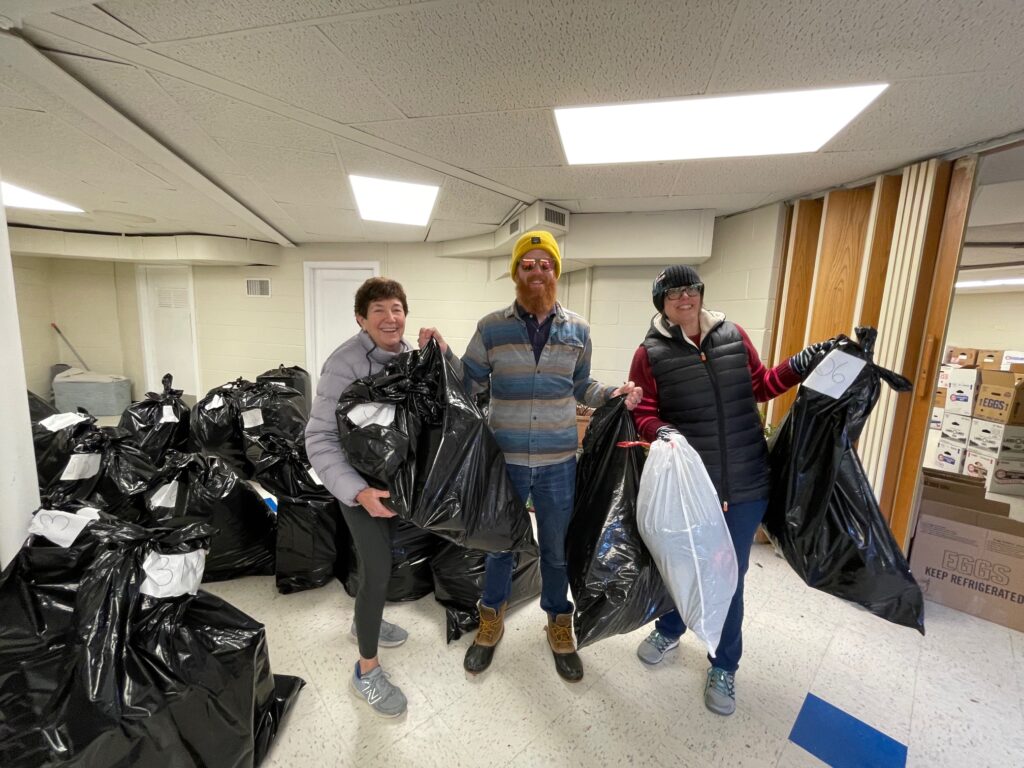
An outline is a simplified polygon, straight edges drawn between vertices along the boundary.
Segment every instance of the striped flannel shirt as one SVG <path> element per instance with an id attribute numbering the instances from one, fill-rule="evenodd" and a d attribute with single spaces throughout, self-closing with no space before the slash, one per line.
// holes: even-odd
<path id="1" fill-rule="evenodd" d="M 462 359 L 466 386 L 478 391 L 490 386 L 489 423 L 509 464 L 536 467 L 557 464 L 574 457 L 577 450 L 576 401 L 596 408 L 606 402 L 614 388 L 596 382 L 590 375 L 592 349 L 588 324 L 582 317 L 557 305 L 548 340 L 536 362 L 524 319 L 517 314 L 514 305 L 491 313 L 481 319 Z"/>

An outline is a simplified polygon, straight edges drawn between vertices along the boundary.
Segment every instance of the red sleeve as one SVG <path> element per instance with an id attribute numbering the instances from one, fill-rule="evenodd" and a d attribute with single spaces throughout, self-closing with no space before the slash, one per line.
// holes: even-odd
<path id="1" fill-rule="evenodd" d="M 650 442 L 656 439 L 657 429 L 663 426 L 672 426 L 660 419 L 658 403 L 657 386 L 651 368 L 646 348 L 641 345 L 637 350 L 632 361 L 628 378 L 636 385 L 642 388 L 643 394 L 641 401 L 632 413 L 639 437 Z"/>
<path id="2" fill-rule="evenodd" d="M 788 359 L 770 369 L 765 367 L 744 329 L 735 325 L 742 338 L 748 355 L 748 366 L 750 370 L 754 395 L 757 402 L 765 402 L 778 396 L 800 383 L 801 379 L 790 366 Z"/>

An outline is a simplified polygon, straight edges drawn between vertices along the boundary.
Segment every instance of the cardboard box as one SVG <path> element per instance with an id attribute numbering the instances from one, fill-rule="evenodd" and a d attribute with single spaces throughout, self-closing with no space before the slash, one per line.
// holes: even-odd
<path id="1" fill-rule="evenodd" d="M 1004 350 L 1000 368 L 1005 371 L 1012 370 L 1012 365 L 1024 365 L 1024 351 L 1014 350 Z"/>
<path id="2" fill-rule="evenodd" d="M 944 408 L 940 407 L 935 407 L 933 406 L 930 419 L 929 426 L 930 429 L 939 430 L 941 429 L 942 420 L 944 415 Z"/>
<path id="3" fill-rule="evenodd" d="M 944 408 L 947 415 L 953 413 L 968 416 L 972 416 L 977 389 L 978 371 L 972 368 L 968 369 L 961 368 L 949 370 L 948 375 L 949 382 L 947 390 L 947 396 Z"/>
<path id="4" fill-rule="evenodd" d="M 932 469 L 923 469 L 924 478 L 921 499 L 968 507 L 973 510 L 1003 517 L 1009 517 L 1010 507 L 1008 503 L 986 499 L 986 482 L 982 479 L 967 475 L 956 475 Z M 928 477 L 929 472 L 949 480 L 934 481 Z"/>
<path id="5" fill-rule="evenodd" d="M 1024 460 L 1024 426 L 1018 425 L 1004 425 L 998 450 L 999 458 L 1004 459 L 1009 459 Z"/>
<path id="6" fill-rule="evenodd" d="M 923 487 L 941 490 L 950 490 L 967 495 L 972 498 L 984 500 L 985 496 L 984 483 L 961 475 L 930 468 L 922 468 L 922 479 Z"/>
<path id="7" fill-rule="evenodd" d="M 993 454 L 975 450 L 968 448 L 965 455 L 963 474 L 969 476 L 983 480 L 987 482 L 992 475 L 996 461 L 996 456 Z"/>
<path id="8" fill-rule="evenodd" d="M 989 483 L 990 490 L 995 493 L 1018 496 L 1024 496 L 1024 460 L 1003 459 L 999 458 L 995 463 Z"/>
<path id="9" fill-rule="evenodd" d="M 957 367 L 946 364 L 942 364 L 940 368 L 937 381 L 937 389 L 941 391 L 945 392 L 949 384 L 949 372 Z"/>
<path id="10" fill-rule="evenodd" d="M 945 362 L 962 366 L 974 366 L 976 363 L 978 350 L 973 348 L 951 347 L 948 351 L 946 357 Z"/>
<path id="11" fill-rule="evenodd" d="M 998 453 L 1002 442 L 1005 425 L 975 417 L 972 421 L 968 442 L 968 449 L 985 451 L 991 453 Z"/>
<path id="12" fill-rule="evenodd" d="M 1024 522 L 970 509 L 970 498 L 962 496 L 959 504 L 955 498 L 938 501 L 922 494 L 910 559 L 911 570 L 927 599 L 1019 631 L 1024 631 Z"/>
<path id="13" fill-rule="evenodd" d="M 944 409 L 947 393 L 947 387 L 936 388 L 933 398 L 933 407 L 937 408 Z"/>
<path id="14" fill-rule="evenodd" d="M 976 363 L 976 367 L 980 369 L 1000 370 L 1002 365 L 1003 360 L 1004 350 L 991 350 L 979 349 L 977 352 Z"/>
<path id="15" fill-rule="evenodd" d="M 971 428 L 972 418 L 956 413 L 950 413 L 946 412 L 943 417 L 941 427 L 941 435 L 942 439 L 964 445 L 966 446 Z"/>
<path id="16" fill-rule="evenodd" d="M 975 392 L 975 412 L 978 417 L 993 422 L 1008 424 L 1024 424 L 1024 375 L 1008 371 L 982 370 Z M 958 404 L 964 395 L 958 396 Z"/>
<path id="17" fill-rule="evenodd" d="M 937 444 L 933 457 L 932 466 L 938 469 L 953 473 L 961 473 L 963 468 L 966 452 L 966 446 L 940 439 Z"/>

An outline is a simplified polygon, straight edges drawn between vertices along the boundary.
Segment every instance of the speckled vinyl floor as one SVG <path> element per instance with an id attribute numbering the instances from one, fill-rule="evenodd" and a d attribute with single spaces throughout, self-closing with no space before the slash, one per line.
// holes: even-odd
<path id="1" fill-rule="evenodd" d="M 1024 765 L 1024 634 L 927 602 L 926 638 L 805 587 L 768 546 L 754 545 L 746 590 L 745 652 L 737 680 L 737 714 L 726 719 L 704 710 L 702 695 L 706 658 L 691 635 L 657 667 L 644 667 L 634 653 L 645 631 L 603 641 L 582 651 L 586 674 L 578 685 L 563 683 L 556 675 L 543 633 L 544 618 L 535 601 L 508 616 L 506 633 L 490 670 L 476 679 L 468 679 L 461 664 L 470 636 L 445 646 L 443 608 L 430 596 L 414 603 L 389 605 L 384 615 L 409 630 L 410 640 L 400 648 L 382 651 L 382 663 L 409 698 L 409 713 L 395 721 L 377 718 L 347 688 L 358 650 L 348 634 L 354 604 L 336 581 L 319 590 L 279 596 L 270 577 L 250 578 L 206 586 L 266 624 L 273 671 L 301 676 L 308 682 L 265 764 L 269 768 L 306 768 L 390 766 L 559 766 L 825 766 L 788 738 L 809 691 L 908 747 L 906 765 L 919 767 L 1019 768 Z"/>

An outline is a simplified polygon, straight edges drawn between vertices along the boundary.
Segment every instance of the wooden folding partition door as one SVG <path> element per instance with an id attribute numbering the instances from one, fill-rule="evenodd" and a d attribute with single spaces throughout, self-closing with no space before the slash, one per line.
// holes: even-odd
<path id="1" fill-rule="evenodd" d="M 879 328 L 874 361 L 913 380 L 914 393 L 899 396 L 885 389 L 861 437 L 858 449 L 883 511 L 903 547 L 907 545 L 939 354 L 938 344 L 946 326 L 974 175 L 974 160 L 967 158 L 957 162 L 955 174 L 951 163 L 930 160 L 904 169 L 902 175 L 882 175 L 866 186 L 831 191 L 822 198 L 796 201 L 791 221 L 784 274 L 779 296 L 779 328 L 772 357 L 776 362 L 810 344 L 841 333 L 853 336 L 855 326 L 866 325 Z M 794 394 L 777 398 L 768 409 L 768 422 L 778 426 L 791 405 Z"/>

